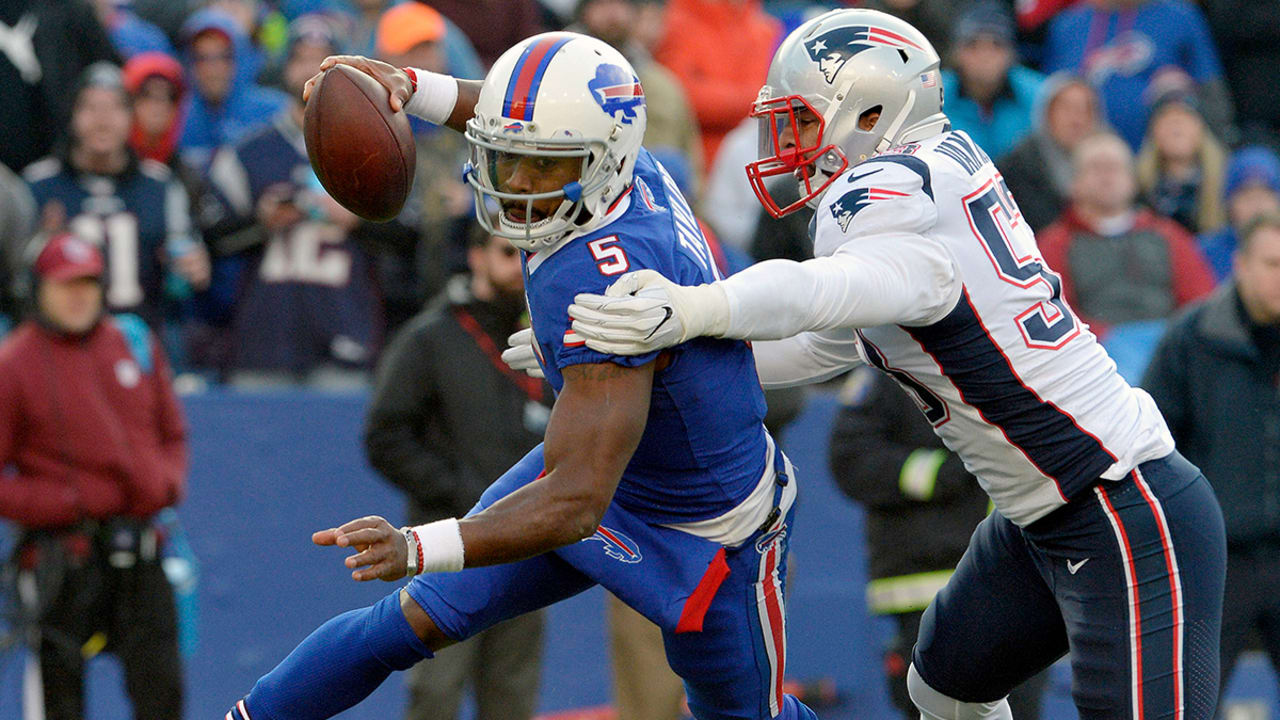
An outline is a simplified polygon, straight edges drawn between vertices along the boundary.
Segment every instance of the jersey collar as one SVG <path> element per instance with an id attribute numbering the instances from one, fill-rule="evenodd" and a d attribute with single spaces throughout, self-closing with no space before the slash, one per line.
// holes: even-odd
<path id="1" fill-rule="evenodd" d="M 591 222 L 584 228 L 573 231 L 551 246 L 526 255 L 527 272 L 531 276 L 544 261 L 560 249 L 578 238 L 594 233 L 616 221 L 626 213 L 631 204 L 631 194 L 634 184 L 627 187 L 611 205 L 599 222 Z"/>

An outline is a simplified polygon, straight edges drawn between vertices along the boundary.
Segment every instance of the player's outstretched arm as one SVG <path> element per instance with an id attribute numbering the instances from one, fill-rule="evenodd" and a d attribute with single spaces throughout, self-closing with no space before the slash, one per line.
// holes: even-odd
<path id="1" fill-rule="evenodd" d="M 398 112 L 404 109 L 431 122 L 464 133 L 466 122 L 473 116 L 481 85 L 480 81 L 465 80 L 416 69 L 410 72 L 381 61 L 361 56 L 337 55 L 326 58 L 321 65 L 320 72 L 306 82 L 303 92 L 303 102 L 307 101 L 315 85 L 326 70 L 338 64 L 348 65 L 371 76 L 388 90 L 391 110 Z"/>
<path id="2" fill-rule="evenodd" d="M 564 387 L 555 403 L 544 441 L 545 474 L 542 478 L 507 496 L 475 516 L 423 525 L 407 535 L 379 516 L 365 517 L 313 534 L 315 544 L 354 548 L 357 552 L 344 560 L 356 581 L 380 579 L 392 582 L 417 571 L 455 570 L 521 560 L 589 537 L 595 530 L 645 429 L 655 363 L 633 368 L 607 363 L 571 365 L 563 369 Z M 421 564 L 409 557 L 422 542 Z"/>

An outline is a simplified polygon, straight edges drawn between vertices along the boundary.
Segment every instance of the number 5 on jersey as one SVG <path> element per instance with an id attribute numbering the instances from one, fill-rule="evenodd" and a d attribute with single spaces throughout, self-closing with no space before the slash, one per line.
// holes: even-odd
<path id="1" fill-rule="evenodd" d="M 622 247 L 610 244 L 618 243 L 620 239 L 616 236 L 608 236 L 588 242 L 588 247 L 593 257 L 597 262 L 597 269 L 605 276 L 617 275 L 627 271 L 629 267 L 629 261 Z"/>

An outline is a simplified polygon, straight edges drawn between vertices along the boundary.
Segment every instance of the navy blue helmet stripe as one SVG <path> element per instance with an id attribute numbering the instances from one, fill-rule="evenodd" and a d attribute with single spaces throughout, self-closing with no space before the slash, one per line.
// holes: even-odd
<path id="1" fill-rule="evenodd" d="M 1082 429 L 1071 416 L 1052 403 L 1045 401 L 1022 382 L 1004 353 L 986 330 L 965 288 L 956 307 L 944 320 L 926 327 L 903 327 L 935 361 L 959 392 L 964 402 L 976 408 L 985 420 L 999 429 L 1045 475 L 1055 480 L 1062 495 L 1067 499 L 1092 485 L 1116 459 L 1095 436 Z"/>

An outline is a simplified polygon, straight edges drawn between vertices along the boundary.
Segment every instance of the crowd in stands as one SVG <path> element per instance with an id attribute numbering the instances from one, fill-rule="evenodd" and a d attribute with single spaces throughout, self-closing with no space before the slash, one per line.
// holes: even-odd
<path id="1" fill-rule="evenodd" d="M 1280 204 L 1279 110 L 1265 74 L 1280 49 L 1265 1 L 1229 0 L 873 0 L 815 3 L 790 0 L 148 0 L 14 0 L 0 9 L 8 39 L 0 64 L 0 115 L 7 130 L 0 154 L 0 310 L 7 326 L 21 316 L 31 247 L 66 229 L 105 248 L 108 309 L 138 314 L 160 333 L 177 369 L 206 381 L 244 384 L 364 384 L 388 337 L 466 267 L 465 249 L 474 203 L 457 170 L 467 151 L 460 136 L 414 120 L 419 169 L 410 202 L 395 222 L 372 225 L 348 213 L 325 196 L 309 167 L 301 137 L 299 87 L 328 53 L 354 53 L 471 78 L 479 78 L 503 50 L 527 35 L 559 27 L 596 35 L 620 49 L 638 69 L 650 109 L 646 142 L 694 199 L 706 231 L 733 269 L 767 257 L 806 257 L 806 219 L 775 221 L 761 213 L 741 169 L 757 152 L 755 121 L 747 116 L 777 42 L 798 23 L 832 6 L 867 6 L 904 17 L 932 39 L 944 59 L 945 111 L 996 160 L 1074 305 L 1101 336 L 1126 323 L 1165 320 L 1180 306 L 1209 292 L 1228 273 L 1237 233 L 1249 219 Z"/>

